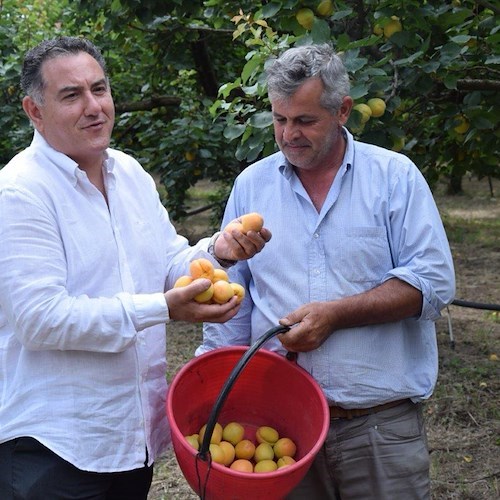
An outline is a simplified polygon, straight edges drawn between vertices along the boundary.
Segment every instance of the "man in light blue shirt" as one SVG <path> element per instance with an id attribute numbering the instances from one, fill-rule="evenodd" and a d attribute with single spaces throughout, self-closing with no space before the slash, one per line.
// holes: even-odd
<path id="1" fill-rule="evenodd" d="M 420 403 L 431 396 L 437 379 L 438 361 L 434 321 L 440 316 L 440 311 L 453 300 L 455 285 L 452 259 L 444 228 L 430 190 L 418 168 L 405 155 L 356 141 L 344 126 L 352 109 L 348 76 L 342 62 L 327 44 L 290 49 L 269 66 L 267 77 L 276 139 L 281 151 L 248 167 L 236 180 L 226 208 L 223 225 L 247 212 L 259 212 L 274 235 L 266 250 L 249 261 L 238 262 L 230 271 L 230 279 L 245 285 L 248 293 L 238 314 L 224 325 L 205 323 L 203 342 L 196 355 L 225 345 L 249 345 L 277 323 L 293 327 L 264 345 L 271 350 L 298 352 L 298 363 L 313 375 L 322 388 L 330 406 L 331 424 L 327 440 L 304 481 L 291 493 L 290 498 L 326 499 L 379 498 L 429 498 L 429 459 Z"/>

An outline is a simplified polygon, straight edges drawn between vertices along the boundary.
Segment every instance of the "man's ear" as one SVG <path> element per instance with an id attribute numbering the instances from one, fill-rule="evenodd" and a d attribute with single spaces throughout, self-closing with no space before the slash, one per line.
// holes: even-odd
<path id="1" fill-rule="evenodd" d="M 339 121 L 341 125 L 345 125 L 346 121 L 347 122 L 351 112 L 353 104 L 353 99 L 349 96 L 345 96 L 342 101 L 342 103 L 339 111 L 338 114 Z"/>
<path id="2" fill-rule="evenodd" d="M 42 117 L 39 104 L 38 106 L 35 101 L 29 96 L 25 96 L 22 101 L 22 106 L 26 114 L 33 124 L 37 130 L 43 129 Z"/>

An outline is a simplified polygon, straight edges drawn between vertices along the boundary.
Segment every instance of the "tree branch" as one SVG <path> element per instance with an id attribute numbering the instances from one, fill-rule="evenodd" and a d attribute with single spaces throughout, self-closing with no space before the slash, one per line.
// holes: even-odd
<path id="1" fill-rule="evenodd" d="M 114 106 L 117 113 L 131 112 L 140 111 L 150 111 L 156 108 L 164 106 L 171 107 L 177 107 L 181 104 L 181 99 L 177 97 L 171 96 L 158 96 L 139 101 L 118 103 Z"/>
<path id="2" fill-rule="evenodd" d="M 500 80 L 475 79 L 471 79 L 467 78 L 468 79 L 462 79 L 457 81 L 457 88 L 460 90 L 500 90 Z"/>

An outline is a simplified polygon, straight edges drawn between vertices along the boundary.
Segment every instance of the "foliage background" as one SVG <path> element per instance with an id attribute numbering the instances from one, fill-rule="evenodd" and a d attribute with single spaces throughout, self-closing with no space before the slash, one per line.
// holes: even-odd
<path id="1" fill-rule="evenodd" d="M 235 176 L 251 162 L 275 150 L 269 108 L 262 77 L 266 59 L 295 44 L 328 42 L 341 52 L 352 79 L 352 95 L 358 104 L 376 96 L 386 101 L 386 114 L 362 125 L 360 112 L 353 112 L 348 126 L 359 139 L 400 150 L 412 158 L 432 185 L 445 176 L 450 193 L 461 192 L 463 175 L 468 171 L 479 177 L 500 177 L 498 162 L 499 139 L 498 116 L 500 70 L 498 6 L 485 0 L 454 0 L 445 2 L 434 0 L 347 0 L 330 2 L 326 13 L 318 13 L 319 0 L 228 1 L 134 0 L 0 0 L 0 94 L 2 101 L 0 149 L 0 168 L 31 140 L 31 128 L 20 107 L 21 93 L 18 85 L 23 53 L 42 39 L 62 35 L 88 36 L 102 49 L 108 62 L 117 111 L 117 121 L 113 138 L 114 145 L 133 154 L 161 182 L 161 195 L 174 220 L 186 215 L 186 192 L 201 179 L 217 182 L 221 189 L 213 195 L 217 218 Z M 403 28 L 388 39 L 381 31 L 396 15 Z M 300 25 L 296 13 L 307 8 L 313 16 L 309 30 Z M 462 134 L 454 129 L 465 119 L 466 129 Z"/>

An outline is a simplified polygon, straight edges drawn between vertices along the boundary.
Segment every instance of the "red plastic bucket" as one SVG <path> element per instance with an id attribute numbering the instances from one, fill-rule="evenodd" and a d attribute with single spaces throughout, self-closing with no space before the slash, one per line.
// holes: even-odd
<path id="1" fill-rule="evenodd" d="M 167 413 L 171 427 L 173 447 L 181 470 L 192 489 L 202 498 L 209 500 L 281 499 L 295 487 L 305 475 L 326 437 L 330 418 L 329 409 L 321 389 L 314 379 L 302 368 L 280 355 L 263 349 L 253 353 L 226 396 L 216 421 L 223 426 L 231 421 L 239 421 L 248 430 L 246 437 L 251 439 L 259 426 L 266 425 L 276 428 L 282 436 L 289 436 L 297 445 L 296 463 L 273 472 L 261 473 L 242 473 L 208 460 L 202 460 L 199 453 L 186 442 L 185 436 L 198 432 L 202 425 L 206 424 L 215 402 L 234 369 L 249 348 L 245 347 L 229 347 L 215 350 L 193 359 L 184 366 L 173 379 L 167 398 Z"/>

